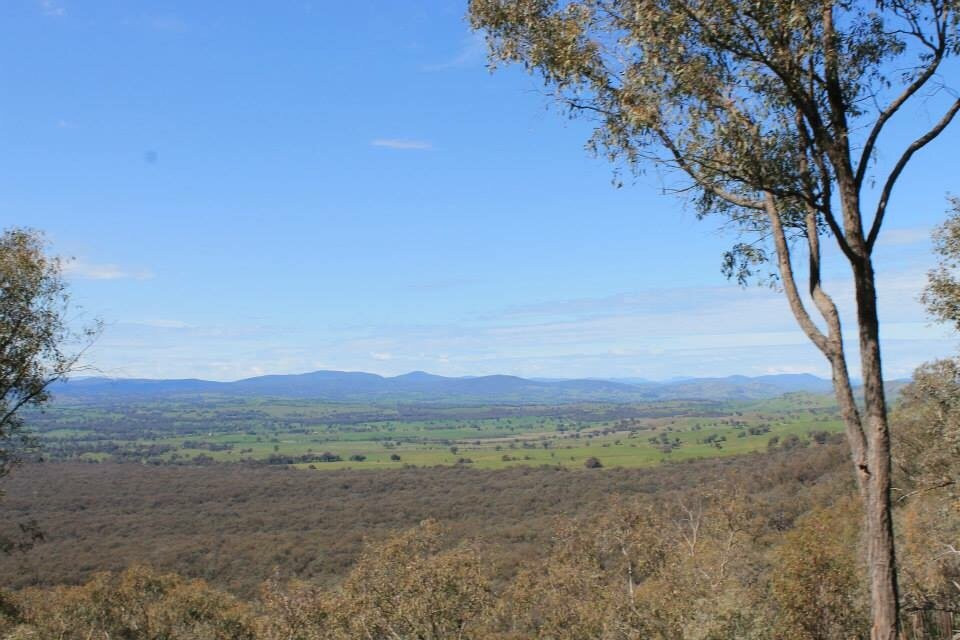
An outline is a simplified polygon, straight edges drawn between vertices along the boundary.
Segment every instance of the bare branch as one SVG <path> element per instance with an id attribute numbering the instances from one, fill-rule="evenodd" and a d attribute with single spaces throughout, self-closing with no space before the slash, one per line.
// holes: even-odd
<path id="1" fill-rule="evenodd" d="M 960 99 L 957 99 L 938 122 L 925 134 L 911 143 L 902 155 L 885 182 L 877 207 L 872 226 L 867 239 L 867 250 L 871 251 L 877 239 L 887 207 L 892 190 L 902 171 L 913 155 L 917 151 L 936 138 L 950 123 L 960 109 Z"/>
<path id="2" fill-rule="evenodd" d="M 862 184 L 873 150 L 881 132 L 887 122 L 901 107 L 905 103 L 933 77 L 943 58 L 945 51 L 945 41 L 942 38 L 931 62 L 915 80 L 881 112 L 866 140 L 858 165 L 855 180 L 859 188 Z"/>

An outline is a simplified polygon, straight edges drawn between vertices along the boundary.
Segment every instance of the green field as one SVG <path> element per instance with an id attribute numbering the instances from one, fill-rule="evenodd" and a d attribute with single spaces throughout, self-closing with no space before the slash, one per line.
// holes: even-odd
<path id="1" fill-rule="evenodd" d="M 581 469 L 593 457 L 604 467 L 644 467 L 671 461 L 734 455 L 815 440 L 821 442 L 842 429 L 829 396 L 796 393 L 769 400 L 748 402 L 674 401 L 627 404 L 592 403 L 510 406 L 394 406 L 339 404 L 304 401 L 202 397 L 149 403 L 57 406 L 30 419 L 44 456 L 55 459 L 131 461 L 152 464 L 204 464 L 234 462 L 288 465 L 311 470 L 355 468 L 386 469 L 410 466 L 459 465 L 490 469 L 524 465 L 556 465 Z"/>

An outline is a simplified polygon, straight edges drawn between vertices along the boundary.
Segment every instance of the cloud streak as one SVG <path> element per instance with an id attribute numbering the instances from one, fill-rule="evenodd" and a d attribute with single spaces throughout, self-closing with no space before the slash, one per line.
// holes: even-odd
<path id="1" fill-rule="evenodd" d="M 475 33 L 465 39 L 459 51 L 452 57 L 439 63 L 428 64 L 421 67 L 421 70 L 425 72 L 435 72 L 471 66 L 479 64 L 485 59 L 486 51 L 486 45 L 483 36 L 477 33 Z"/>
<path id="2" fill-rule="evenodd" d="M 57 18 L 64 17 L 66 14 L 66 9 L 61 5 L 53 0 L 40 0 L 39 5 L 41 10 L 45 16 Z"/>
<path id="3" fill-rule="evenodd" d="M 400 150 L 429 150 L 434 147 L 429 141 L 413 139 L 395 138 L 376 138 L 370 142 L 370 146 Z"/>
<path id="4" fill-rule="evenodd" d="M 155 277 L 151 271 L 142 269 L 127 269 L 115 264 L 102 264 L 92 263 L 77 259 L 72 259 L 64 263 L 63 268 L 64 274 L 73 278 L 95 280 L 117 280 L 126 279 L 145 280 Z"/>
<path id="5" fill-rule="evenodd" d="M 911 228 L 895 228 L 882 230 L 878 238 L 878 244 L 885 246 L 900 246 L 917 244 L 930 242 L 933 229 L 926 227 L 913 227 Z"/>
<path id="6" fill-rule="evenodd" d="M 337 326 L 307 325 L 281 327 L 237 322 L 221 326 L 202 326 L 166 316 L 142 318 L 111 327 L 96 347 L 99 368 L 136 376 L 234 379 L 257 373 L 298 373 L 321 368 L 370 371 L 390 376 L 422 369 L 443 375 L 479 375 L 501 373 L 538 377 L 638 377 L 664 379 L 676 376 L 720 376 L 736 373 L 756 375 L 787 371 L 830 375 L 825 360 L 799 330 L 782 295 L 772 290 L 720 285 L 643 290 L 589 298 L 533 301 L 528 305 L 484 309 L 450 322 Z M 915 268 L 882 274 L 878 279 L 886 377 L 905 377 L 918 364 L 955 351 L 954 338 L 943 328 L 929 325 L 916 296 L 924 281 L 923 272 Z M 855 326 L 851 316 L 855 299 L 848 283 L 839 280 L 827 283 L 843 311 L 852 375 L 858 375 Z"/>

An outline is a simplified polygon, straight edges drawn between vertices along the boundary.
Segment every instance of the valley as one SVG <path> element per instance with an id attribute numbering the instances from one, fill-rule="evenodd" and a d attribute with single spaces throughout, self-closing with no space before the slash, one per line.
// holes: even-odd
<path id="1" fill-rule="evenodd" d="M 767 397 L 750 397 L 741 383 L 712 383 L 710 393 L 700 390 L 703 397 L 667 397 L 642 401 L 581 400 L 576 390 L 552 403 L 509 403 L 513 390 L 503 388 L 486 403 L 477 398 L 442 403 L 417 402 L 406 396 L 389 402 L 355 391 L 363 402 L 337 402 L 292 394 L 268 396 L 197 393 L 71 397 L 31 416 L 43 459 L 61 461 L 196 465 L 221 463 L 283 465 L 307 470 L 388 469 L 458 465 L 484 469 L 547 465 L 567 468 L 600 467 L 647 467 L 668 462 L 742 454 L 818 439 L 821 443 L 842 430 L 831 394 L 797 391 L 777 395 L 778 387 L 767 391 Z"/>

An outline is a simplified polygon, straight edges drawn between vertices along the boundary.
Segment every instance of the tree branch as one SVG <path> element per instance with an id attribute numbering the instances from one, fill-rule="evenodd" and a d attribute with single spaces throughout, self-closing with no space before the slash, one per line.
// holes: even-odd
<path id="1" fill-rule="evenodd" d="M 851 248 L 847 242 L 843 232 L 833 213 L 831 204 L 832 190 L 829 169 L 821 151 L 817 150 L 806 126 L 805 119 L 798 109 L 796 124 L 801 146 L 805 154 L 812 155 L 819 174 L 820 182 L 821 200 L 819 204 L 819 209 L 828 225 L 834 235 L 841 250 L 848 259 L 853 259 L 854 255 Z M 805 156 L 801 159 L 805 168 L 801 170 L 809 174 L 809 168 Z M 818 244 L 816 253 L 818 262 L 820 253 Z M 810 232 L 808 224 L 808 237 Z"/>
<path id="2" fill-rule="evenodd" d="M 864 474 L 868 469 L 867 456 L 867 443 L 860 414 L 853 393 L 844 351 L 840 316 L 835 302 L 822 288 L 820 265 L 820 247 L 816 216 L 816 211 L 808 209 L 806 217 L 807 236 L 810 258 L 809 284 L 811 297 L 827 325 L 830 353 L 826 354 L 831 366 L 835 393 L 844 423 L 853 461 L 857 468 L 862 472 L 856 475 L 859 488 L 864 491 Z"/>
<path id="3" fill-rule="evenodd" d="M 804 305 L 797 288 L 790 255 L 790 251 L 778 209 L 772 195 L 767 193 L 764 204 L 764 209 L 767 214 L 771 224 L 772 233 L 778 259 L 778 269 L 791 310 L 801 328 L 810 340 L 829 358 L 831 354 L 831 349 L 827 338 L 812 320 Z"/>
<path id="4" fill-rule="evenodd" d="M 960 99 L 957 99 L 938 122 L 925 134 L 913 142 L 904 152 L 886 180 L 878 203 L 872 226 L 867 239 L 867 248 L 868 252 L 872 250 L 878 236 L 887 207 L 892 190 L 902 171 L 914 153 L 936 138 L 950 123 L 960 109 Z"/>
<path id="5" fill-rule="evenodd" d="M 945 44 L 942 40 L 932 61 L 915 81 L 911 84 L 881 112 L 866 140 L 857 169 L 855 178 L 857 186 L 861 186 L 875 145 L 885 124 L 900 108 L 904 103 L 926 84 L 928 80 L 932 77 L 943 59 Z"/>
<path id="6" fill-rule="evenodd" d="M 763 211 L 765 207 L 763 202 L 732 193 L 714 184 L 701 175 L 691 166 L 666 132 L 661 129 L 657 129 L 657 133 L 663 144 L 673 156 L 678 167 L 686 173 L 702 188 L 733 205 L 756 210 Z"/>

